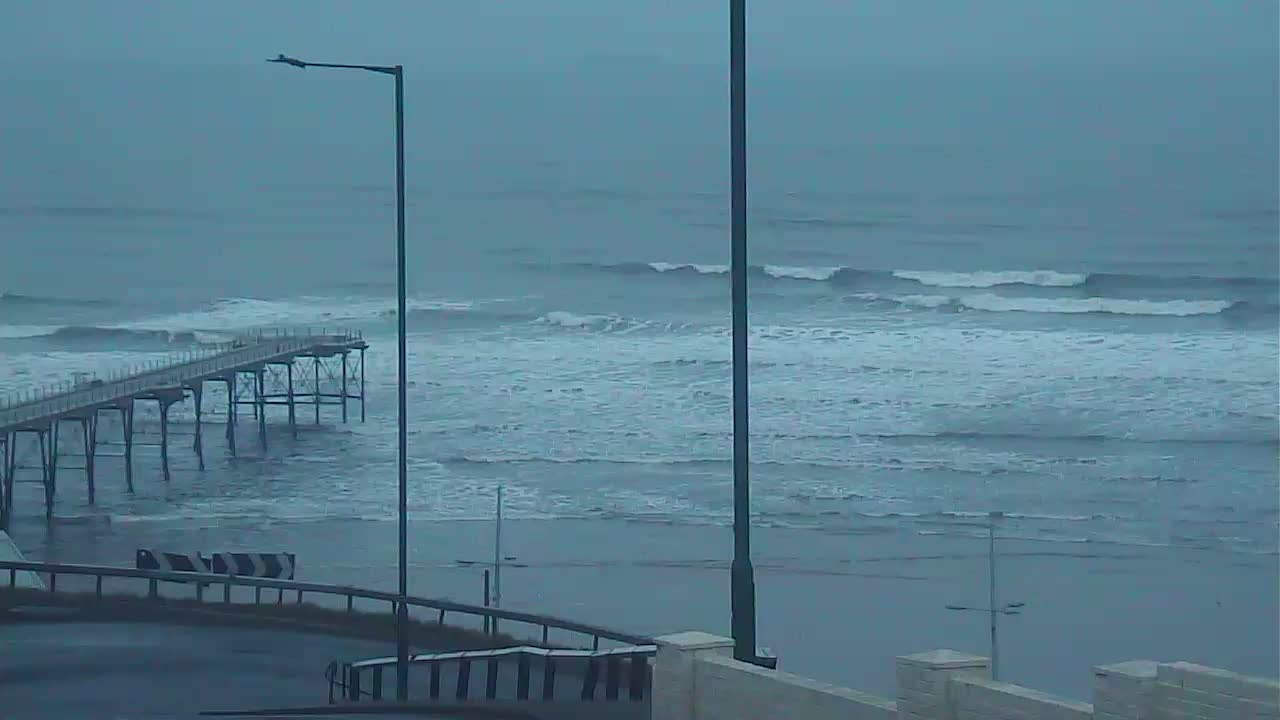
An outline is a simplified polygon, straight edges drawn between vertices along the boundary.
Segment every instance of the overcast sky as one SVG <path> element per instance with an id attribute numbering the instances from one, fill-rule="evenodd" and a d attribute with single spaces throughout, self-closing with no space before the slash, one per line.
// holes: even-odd
<path id="1" fill-rule="evenodd" d="M 3 0 L 0 4 L 0 61 L 7 63 L 133 61 L 225 64 L 253 61 L 277 52 L 330 61 L 402 62 L 407 65 L 466 66 L 556 62 L 603 54 L 650 55 L 675 63 L 721 63 L 725 55 L 727 0 L 120 0 Z M 1268 0 L 749 0 L 751 47 L 756 65 L 850 65 L 892 63 L 924 64 L 983 61 L 1003 63 L 1226 61 L 1276 62 L 1280 2 Z"/>

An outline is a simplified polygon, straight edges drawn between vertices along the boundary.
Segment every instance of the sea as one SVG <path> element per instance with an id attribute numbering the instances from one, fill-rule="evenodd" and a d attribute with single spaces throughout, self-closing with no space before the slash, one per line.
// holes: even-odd
<path id="1" fill-rule="evenodd" d="M 848 538 L 851 556 L 862 538 L 985 538 L 988 512 L 1001 511 L 1000 534 L 1056 553 L 1139 552 L 1153 547 L 1194 556 L 1211 584 L 1213 566 L 1247 564 L 1270 590 L 1257 619 L 1276 607 L 1274 578 L 1280 534 L 1277 328 L 1280 317 L 1276 67 L 1176 65 L 1143 67 L 761 69 L 751 75 L 749 255 L 752 512 L 756 528 L 798 534 L 788 557 L 806 558 L 804 538 Z M 554 529 L 590 521 L 596 539 L 581 560 L 662 562 L 628 555 L 628 536 L 728 531 L 732 508 L 727 93 L 723 68 L 604 62 L 491 70 L 406 69 L 409 511 L 419 527 L 455 522 L 487 540 L 499 484 L 508 518 Z M 162 483 L 152 448 L 141 448 L 136 493 L 125 493 L 118 467 L 100 460 L 97 501 L 90 505 L 73 469 L 61 472 L 55 517 L 47 524 L 34 469 L 20 471 L 14 534 L 32 555 L 70 558 L 115 541 L 127 562 L 131 526 L 213 530 L 250 525 L 265 539 L 309 523 L 394 523 L 396 358 L 393 104 L 389 79 L 263 66 L 48 66 L 0 69 L 6 108 L 0 131 L 0 398 L 89 374 L 106 375 L 265 329 L 354 329 L 367 339 L 367 421 L 342 424 L 332 408 L 295 442 L 273 415 L 269 448 L 255 458 L 253 430 L 245 424 L 239 459 L 211 447 L 206 472 L 178 449 L 173 481 Z M 1275 643 L 1255 639 L 1249 668 L 1275 671 Z M 722 573 L 727 543 L 704 555 Z M 362 548 L 393 566 L 391 546 Z M 191 432 L 188 402 L 174 432 Z M 688 630 L 670 616 L 652 624 Z"/>

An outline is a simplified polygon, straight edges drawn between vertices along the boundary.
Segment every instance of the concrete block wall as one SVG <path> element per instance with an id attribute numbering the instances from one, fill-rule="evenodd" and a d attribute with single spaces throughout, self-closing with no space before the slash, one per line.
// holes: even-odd
<path id="1" fill-rule="evenodd" d="M 695 631 L 668 635 L 658 639 L 658 649 L 654 662 L 651 699 L 652 717 L 667 720 L 693 720 L 697 717 L 695 705 L 696 691 L 695 661 L 710 657 L 730 657 L 734 643 L 732 639 Z"/>
<path id="2" fill-rule="evenodd" d="M 1161 720 L 1280 720 L 1280 681 L 1245 676 L 1227 671 L 1185 662 L 1158 665 L 1154 694 L 1154 716 Z"/>
<path id="3" fill-rule="evenodd" d="M 1151 661 L 1131 661 L 1095 667 L 1093 683 L 1093 705 L 1095 720 L 1151 720 L 1155 719 L 1154 698 L 1158 664 Z"/>
<path id="4" fill-rule="evenodd" d="M 1017 685 L 979 678 L 961 677 L 953 679 L 950 683 L 949 717 L 959 720 L 1090 720 L 1093 716 L 1093 707 L 1089 704 L 1064 699 Z"/>
<path id="5" fill-rule="evenodd" d="M 695 717 L 701 720 L 747 720 L 771 718 L 802 718 L 806 720 L 896 720 L 897 713 L 894 703 L 875 696 L 783 672 L 773 671 L 726 657 L 709 657 L 695 662 Z"/>
<path id="6" fill-rule="evenodd" d="M 950 709 L 951 680 L 961 678 L 990 679 L 991 665 L 988 658 L 947 650 L 935 650 L 929 652 L 899 657 L 896 664 L 897 694 L 897 707 L 900 720 L 952 720 Z"/>
<path id="7" fill-rule="evenodd" d="M 1061 698 L 1013 684 L 991 680 L 989 659 L 949 650 L 938 650 L 896 658 L 897 697 L 894 701 L 779 671 L 769 670 L 731 659 L 732 640 L 703 633 L 683 633 L 656 639 L 660 647 L 655 659 L 652 716 L 655 720 L 782 720 L 787 718 L 869 720 L 1280 720 L 1280 681 L 1247 676 L 1185 662 L 1166 663 L 1135 661 L 1094 667 L 1093 704 Z"/>

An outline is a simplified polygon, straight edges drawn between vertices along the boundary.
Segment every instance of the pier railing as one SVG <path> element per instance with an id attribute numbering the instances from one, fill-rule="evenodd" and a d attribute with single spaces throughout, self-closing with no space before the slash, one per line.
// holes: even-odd
<path id="1" fill-rule="evenodd" d="M 105 376 L 89 375 L 25 393 L 13 393 L 0 400 L 0 426 L 9 426 L 92 405 L 110 402 L 116 398 L 220 372 L 230 367 L 268 360 L 277 356 L 305 349 L 325 341 L 352 343 L 362 340 L 360 332 L 345 331 L 316 333 L 291 329 L 260 332 L 209 347 L 168 356 L 145 365 Z"/>
<path id="2" fill-rule="evenodd" d="M 161 600 L 160 584 L 196 585 L 196 599 L 211 605 L 247 604 L 244 600 L 233 603 L 232 588 L 254 588 L 253 604 L 263 603 L 262 588 L 273 589 L 293 594 L 294 603 L 302 604 L 305 594 L 328 596 L 345 599 L 346 612 L 354 612 L 354 600 L 358 598 L 387 604 L 388 613 L 394 618 L 400 597 L 395 593 L 345 586 L 296 581 L 217 574 L 147 570 L 122 567 L 0 560 L 0 579 L 7 570 L 7 587 L 17 588 L 18 572 L 27 571 L 43 574 L 49 594 L 58 593 L 58 577 L 76 576 L 94 578 L 94 600 L 103 600 L 105 580 L 111 579 L 120 584 L 127 580 L 147 582 L 147 598 Z M 444 625 L 448 613 L 489 619 L 491 627 L 495 618 L 541 630 L 541 642 L 548 644 L 550 629 L 590 637 L 592 651 L 600 651 L 602 639 L 628 646 L 652 645 L 651 638 L 546 615 L 460 603 L 452 600 L 407 596 L 404 601 L 409 607 L 432 611 L 437 624 Z M 222 589 L 211 599 L 205 599 L 204 586 Z"/>

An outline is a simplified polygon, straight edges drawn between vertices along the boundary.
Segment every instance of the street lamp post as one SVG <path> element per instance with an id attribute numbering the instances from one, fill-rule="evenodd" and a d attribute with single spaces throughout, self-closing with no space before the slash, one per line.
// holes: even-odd
<path id="1" fill-rule="evenodd" d="M 407 701 L 408 684 L 407 593 L 407 411 L 406 271 L 405 230 L 405 177 L 403 99 L 403 67 L 399 65 L 388 66 L 307 62 L 281 54 L 267 61 L 290 65 L 302 69 L 313 67 L 363 70 L 393 76 L 395 81 L 397 261 L 398 379 L 398 512 L 399 519 L 398 596 L 396 620 L 397 650 L 397 701 Z"/>
<path id="2" fill-rule="evenodd" d="M 982 607 L 955 605 L 945 605 L 946 610 L 980 612 L 989 614 L 990 643 L 992 680 L 997 680 L 999 676 L 999 648 L 997 632 L 997 620 L 1000 615 L 1011 616 L 1020 614 L 1025 602 L 1014 602 L 997 606 L 996 593 L 996 569 L 995 530 L 997 521 L 1005 516 L 1001 511 L 993 511 L 988 514 L 989 584 L 988 607 Z"/>
<path id="3" fill-rule="evenodd" d="M 730 0 L 730 119 L 731 141 L 731 274 L 732 340 L 734 553 L 731 568 L 731 618 L 735 659 L 748 662 L 759 663 L 756 642 L 754 573 L 750 555 L 750 516 L 748 386 L 747 258 L 746 109 L 746 0 Z"/>

